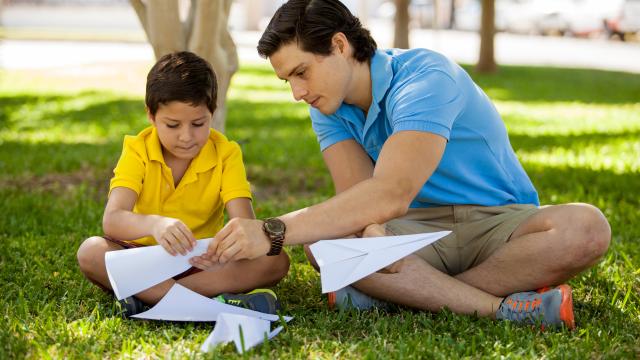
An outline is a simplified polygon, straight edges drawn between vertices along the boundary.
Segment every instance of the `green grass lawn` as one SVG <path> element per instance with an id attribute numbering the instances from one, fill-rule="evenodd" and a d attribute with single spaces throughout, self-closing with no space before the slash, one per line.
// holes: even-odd
<path id="1" fill-rule="evenodd" d="M 639 358 L 640 350 L 640 75 L 588 70 L 522 67 L 502 67 L 499 75 L 474 77 L 495 102 L 509 129 L 512 144 L 539 191 L 542 203 L 589 202 L 601 208 L 611 223 L 614 238 L 610 250 L 601 263 L 572 281 L 577 331 L 541 331 L 469 316 L 458 316 L 446 311 L 436 314 L 406 310 L 391 314 L 380 312 L 329 312 L 320 291 L 319 277 L 306 262 L 300 247 L 287 249 L 292 257 L 291 271 L 276 289 L 288 314 L 296 316 L 284 332 L 270 342 L 249 352 L 248 357 L 275 358 L 468 358 L 489 357 L 528 358 Z M 173 357 L 240 358 L 230 344 L 203 356 L 197 350 L 212 329 L 212 324 L 174 323 L 123 320 L 113 298 L 86 281 L 78 270 L 74 252 L 87 236 L 101 234 L 101 218 L 111 170 L 117 160 L 124 134 L 136 134 L 146 123 L 140 91 L 112 90 L 95 82 L 85 85 L 29 72 L 5 71 L 0 73 L 0 299 L 2 315 L 0 322 L 0 358 Z M 259 217 L 276 215 L 318 202 L 333 195 L 331 180 L 324 167 L 304 104 L 295 104 L 287 88 L 267 67 L 245 66 L 234 78 L 228 105 L 227 135 L 241 143 L 256 199 L 255 208 Z"/>

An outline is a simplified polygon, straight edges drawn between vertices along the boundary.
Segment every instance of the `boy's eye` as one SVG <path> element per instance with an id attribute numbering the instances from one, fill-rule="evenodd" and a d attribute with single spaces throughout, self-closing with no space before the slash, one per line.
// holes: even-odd
<path id="1" fill-rule="evenodd" d="M 203 122 L 201 123 L 193 123 L 192 125 L 195 127 L 200 127 L 204 125 L 205 123 Z"/>
<path id="2" fill-rule="evenodd" d="M 176 124 L 172 125 L 170 124 L 165 125 L 169 128 L 172 128 L 173 129 L 178 127 L 180 125 Z"/>

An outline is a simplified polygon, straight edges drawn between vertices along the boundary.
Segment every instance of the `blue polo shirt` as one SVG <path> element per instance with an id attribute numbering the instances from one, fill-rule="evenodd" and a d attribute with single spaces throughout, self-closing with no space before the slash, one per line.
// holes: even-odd
<path id="1" fill-rule="evenodd" d="M 396 132 L 410 130 L 434 133 L 447 139 L 445 151 L 439 165 L 412 202 L 411 207 L 415 208 L 465 204 L 470 205 L 495 206 L 511 204 L 539 204 L 537 192 L 518 160 L 510 144 L 505 126 L 500 116 L 487 96 L 461 67 L 440 54 L 426 49 L 414 49 L 408 50 L 391 49 L 377 51 L 371 60 L 372 102 L 366 117 L 361 109 L 345 103 L 332 115 L 324 115 L 314 108 L 310 108 L 312 124 L 322 150 L 338 142 L 352 138 L 361 145 L 375 163 L 387 138 Z"/>

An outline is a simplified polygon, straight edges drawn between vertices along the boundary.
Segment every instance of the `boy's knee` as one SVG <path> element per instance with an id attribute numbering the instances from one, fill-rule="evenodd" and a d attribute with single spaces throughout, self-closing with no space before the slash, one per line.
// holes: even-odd
<path id="1" fill-rule="evenodd" d="M 282 251 L 281 254 L 276 257 L 274 262 L 273 269 L 273 280 L 276 284 L 278 282 L 287 275 L 289 270 L 290 264 L 290 260 L 288 254 L 284 251 Z"/>
<path id="2" fill-rule="evenodd" d="M 311 244 L 306 244 L 303 246 L 305 254 L 309 262 L 315 269 L 319 271 L 319 267 L 309 247 L 310 245 Z"/>
<path id="3" fill-rule="evenodd" d="M 103 246 L 101 246 L 105 241 L 103 238 L 96 236 L 87 239 L 82 243 L 78 249 L 77 254 L 77 258 L 80 269 L 84 273 L 90 272 L 96 264 L 96 258 L 97 254 Z"/>

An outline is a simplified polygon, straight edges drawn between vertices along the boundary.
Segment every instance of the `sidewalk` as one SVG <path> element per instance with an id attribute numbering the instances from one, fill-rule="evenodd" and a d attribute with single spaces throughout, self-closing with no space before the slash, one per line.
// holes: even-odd
<path id="1" fill-rule="evenodd" d="M 121 7 L 97 8 L 93 7 L 42 9 L 35 7 L 23 7 L 7 6 L 2 13 L 2 22 L 7 30 L 16 29 L 20 30 L 35 29 L 66 32 L 73 39 L 73 33 L 85 30 L 85 35 L 100 34 L 100 40 L 112 33 L 115 38 L 127 37 L 127 42 L 83 41 L 42 41 L 6 39 L 0 42 L 0 68 L 13 69 L 48 68 L 111 62 L 153 62 L 153 52 L 150 46 L 144 41 L 145 37 L 132 8 L 125 6 Z M 604 40 L 530 36 L 500 33 L 495 38 L 496 60 L 500 65 L 517 65 L 550 66 L 574 68 L 588 68 L 640 73 L 640 43 L 627 43 Z M 411 33 L 411 46 L 429 48 L 440 52 L 460 63 L 475 64 L 479 51 L 479 35 L 474 32 L 414 29 Z M 260 37 L 260 32 L 232 30 L 232 35 L 237 45 L 240 59 L 244 63 L 267 63 L 257 55 L 255 48 Z M 389 21 L 371 20 L 368 25 L 380 47 L 390 47 L 394 29 Z"/>

